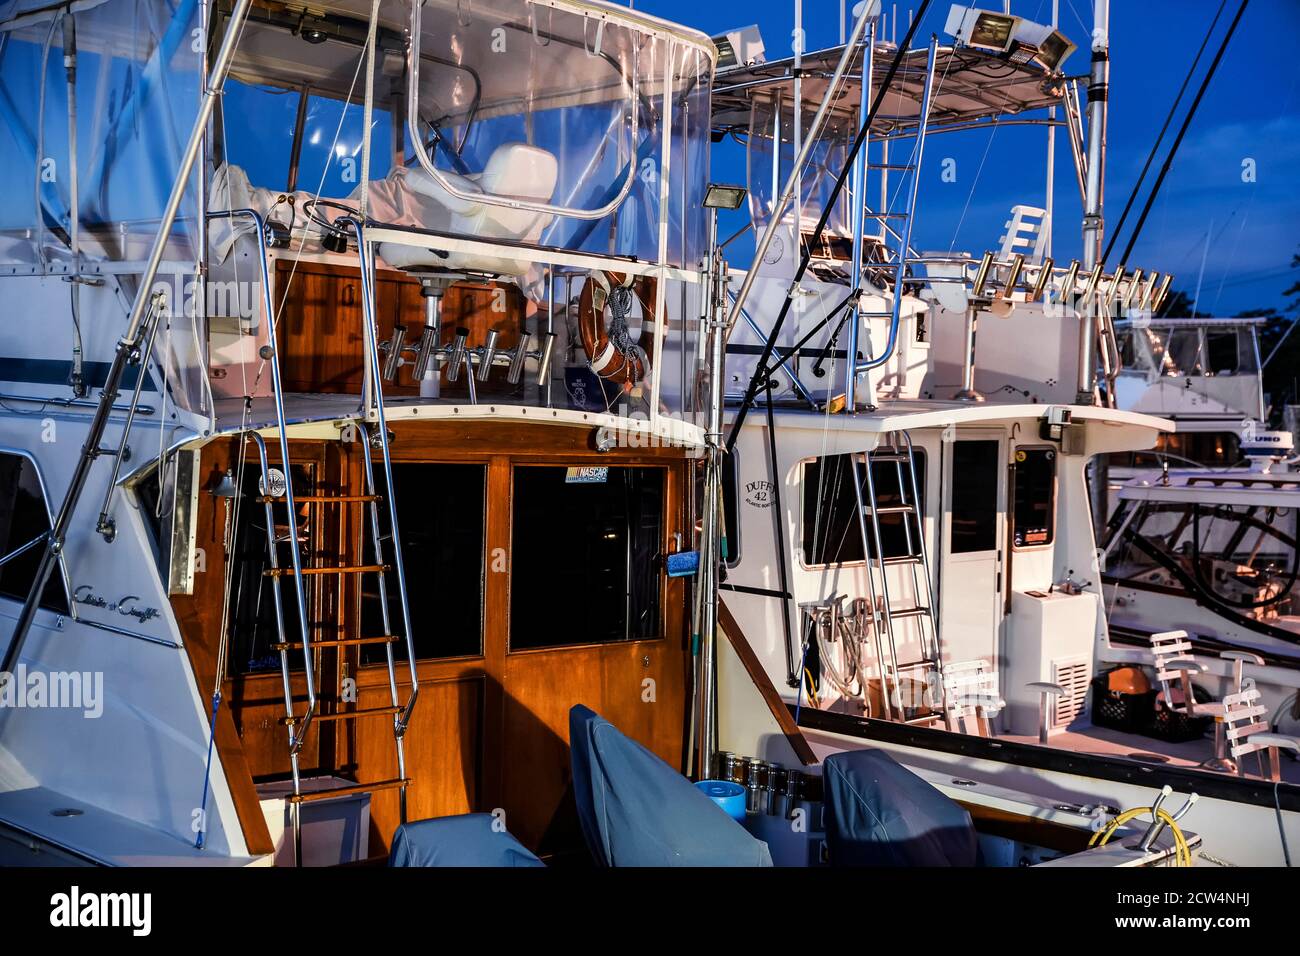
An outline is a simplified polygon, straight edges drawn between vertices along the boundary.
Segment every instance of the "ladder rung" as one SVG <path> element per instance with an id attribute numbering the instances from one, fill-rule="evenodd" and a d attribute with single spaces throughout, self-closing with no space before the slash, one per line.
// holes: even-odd
<path id="1" fill-rule="evenodd" d="M 395 643 L 399 638 L 395 635 L 384 635 L 386 636 L 323 640 L 314 640 L 310 643 L 313 648 L 320 648 Z M 301 642 L 272 644 L 272 649 L 277 651 L 297 649 L 302 649 L 305 645 Z"/>
<path id="2" fill-rule="evenodd" d="M 355 502 L 368 502 L 381 500 L 379 495 L 315 495 L 301 496 L 295 495 L 294 499 L 295 503 L 321 503 L 338 502 L 342 503 Z M 286 501 L 285 496 L 262 496 L 258 499 L 264 503 Z"/>
<path id="3" fill-rule="evenodd" d="M 927 668 L 932 668 L 936 667 L 936 662 L 929 660 L 922 660 L 898 665 L 895 671 L 899 673 L 909 671 Z"/>
<path id="4" fill-rule="evenodd" d="M 349 786 L 314 791 L 298 794 L 291 794 L 286 798 L 288 803 L 303 803 L 335 798 L 345 796 L 404 788 L 410 784 L 410 778 L 400 778 L 369 783 L 362 783 Z"/>
<path id="5" fill-rule="evenodd" d="M 914 164 L 870 164 L 869 168 L 873 170 L 888 170 L 907 171 L 915 168 Z"/>
<path id="6" fill-rule="evenodd" d="M 900 556 L 888 557 L 879 562 L 885 566 L 892 566 L 910 564 L 922 565 L 922 558 L 918 555 L 902 555 Z"/>
<path id="7" fill-rule="evenodd" d="M 868 504 L 863 506 L 864 513 L 874 513 L 880 515 L 890 514 L 915 513 L 915 506 L 911 504 L 900 505 L 871 508 Z"/>
<path id="8" fill-rule="evenodd" d="M 386 706 L 375 708 L 360 709 L 349 711 L 316 714 L 313 718 L 313 722 L 336 721 L 358 719 L 388 715 L 393 715 L 401 712 L 403 708 L 399 706 Z M 290 717 L 280 717 L 280 724 L 290 726 L 295 726 L 301 722 L 301 718 L 296 716 Z"/>
<path id="9" fill-rule="evenodd" d="M 917 617 L 929 615 L 930 609 L 922 606 L 906 608 L 887 610 L 886 615 L 892 619 L 897 618 Z"/>
<path id="10" fill-rule="evenodd" d="M 307 567 L 301 569 L 301 575 L 345 574 L 379 572 L 385 572 L 389 570 L 389 565 L 355 565 L 353 566 L 323 567 Z M 286 568 L 273 568 L 265 570 L 263 575 L 271 577 L 293 576 L 295 572 L 291 566 Z"/>
<path id="11" fill-rule="evenodd" d="M 910 458 L 904 453 L 887 451 L 881 452 L 872 452 L 868 453 L 869 458 L 874 462 L 892 462 L 907 463 Z M 884 313 L 889 315 L 892 313 Z"/>
<path id="12" fill-rule="evenodd" d="M 868 212 L 864 214 L 866 218 L 875 219 L 900 219 L 907 218 L 907 213 L 872 213 Z"/>

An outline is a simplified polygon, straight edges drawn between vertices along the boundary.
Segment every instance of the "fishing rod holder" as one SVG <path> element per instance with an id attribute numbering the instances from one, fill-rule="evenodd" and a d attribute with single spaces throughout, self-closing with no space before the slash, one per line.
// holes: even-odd
<path id="1" fill-rule="evenodd" d="M 423 380 L 429 371 L 445 371 L 450 382 L 459 381 L 462 365 L 480 382 L 486 382 L 494 366 L 507 368 L 507 382 L 514 385 L 521 381 L 526 360 L 531 359 L 538 362 L 538 380 L 544 380 L 548 372 L 556 336 L 552 331 L 526 336 L 512 349 L 498 348 L 499 330 L 489 329 L 484 344 L 472 347 L 467 345 L 469 329 L 457 327 L 453 340 L 448 344 L 440 344 L 441 328 L 436 326 L 424 326 L 417 342 L 407 343 L 407 326 L 397 324 L 388 341 L 378 345 L 383 358 L 382 375 L 385 381 L 394 381 L 401 367 L 410 365 L 415 381 Z M 536 348 L 530 348 L 535 337 L 538 341 Z"/>

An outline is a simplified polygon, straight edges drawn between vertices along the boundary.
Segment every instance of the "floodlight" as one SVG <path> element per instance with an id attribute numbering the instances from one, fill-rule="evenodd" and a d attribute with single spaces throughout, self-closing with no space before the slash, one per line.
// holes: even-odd
<path id="1" fill-rule="evenodd" d="M 945 26 L 946 32 L 968 47 L 1001 54 L 1005 53 L 1018 62 L 1036 62 L 1049 72 L 1056 72 L 1061 64 L 1076 48 L 1075 44 L 1053 27 L 997 11 L 976 9 L 958 3 L 952 5 Z"/>
<path id="2" fill-rule="evenodd" d="M 1056 72 L 1062 62 L 1075 51 L 1076 46 L 1059 31 L 1049 26 L 1022 19 L 1017 25 L 1013 33 L 1013 39 L 1018 48 L 1017 52 L 1024 52 L 1028 54 L 1024 59 L 1036 61 L 1049 72 Z"/>
<path id="3" fill-rule="evenodd" d="M 721 33 L 711 38 L 718 52 L 717 69 L 722 70 L 737 66 L 751 66 L 765 62 L 765 47 L 757 25 L 750 25 Z"/>
<path id="4" fill-rule="evenodd" d="M 1011 46 L 1016 28 L 1021 18 L 993 11 L 974 9 L 963 4 L 957 3 L 952 5 L 945 26 L 945 32 L 969 47 L 1000 53 L 1006 52 Z"/>
<path id="5" fill-rule="evenodd" d="M 704 208 L 735 210 L 739 208 L 746 198 L 747 189 L 741 186 L 709 183 L 706 187 L 706 192 L 703 203 Z"/>

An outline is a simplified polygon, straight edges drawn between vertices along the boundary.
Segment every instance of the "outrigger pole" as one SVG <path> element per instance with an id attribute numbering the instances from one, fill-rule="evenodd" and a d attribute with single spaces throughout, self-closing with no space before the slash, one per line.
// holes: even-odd
<path id="1" fill-rule="evenodd" d="M 1109 78 L 1108 38 L 1109 26 L 1109 0 L 1095 0 L 1092 54 L 1087 107 L 1087 132 L 1082 261 L 1083 271 L 1090 274 L 1101 261 L 1104 229 L 1104 197 L 1107 109 Z M 1097 328 L 1110 320 L 1107 316 L 1101 315 L 1096 297 L 1090 296 L 1080 309 L 1076 405 L 1093 405 L 1095 400 Z"/>
<path id="2" fill-rule="evenodd" d="M 864 118 L 820 215 L 810 243 L 804 243 L 800 263 L 765 344 L 728 435 L 726 446 L 728 453 L 733 449 L 741 428 L 764 380 L 770 373 L 768 365 L 795 294 L 810 264 L 812 255 L 829 219 L 830 214 L 853 169 L 871 126 L 931 1 L 922 0 L 877 92 L 868 115 Z M 772 211 L 771 218 L 756 248 L 754 258 L 734 301 L 728 323 L 729 329 L 734 326 L 784 212 L 802 175 L 802 171 L 840 86 L 875 4 L 874 0 L 864 0 L 863 8 L 834 73 L 780 198 Z"/>
<path id="3" fill-rule="evenodd" d="M 65 498 L 45 542 L 33 581 L 0 666 L 0 686 L 9 679 L 40 604 L 41 597 L 61 554 L 72 517 L 84 491 L 90 470 L 102 452 L 101 443 L 127 366 L 135 361 L 148 326 L 156 320 L 162 309 L 151 307 L 153 296 L 151 290 L 166 249 L 168 238 L 187 189 L 216 102 L 221 93 L 251 0 L 235 0 L 221 45 L 204 90 L 196 117 L 166 206 L 162 214 L 152 249 L 139 282 L 127 328 L 120 339 Z"/>

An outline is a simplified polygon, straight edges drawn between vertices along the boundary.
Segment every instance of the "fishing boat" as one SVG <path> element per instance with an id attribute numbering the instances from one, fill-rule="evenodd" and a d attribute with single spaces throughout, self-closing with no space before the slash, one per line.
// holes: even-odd
<path id="1" fill-rule="evenodd" d="M 108 864 L 326 864 L 382 859 L 402 822 L 484 811 L 537 853 L 560 858 L 582 845 L 569 811 L 567 716 L 574 703 L 596 708 L 673 766 L 682 762 L 690 669 L 688 582 L 666 565 L 694 547 L 693 472 L 704 443 L 709 355 L 694 304 L 706 257 L 709 100 L 716 51 L 706 35 L 610 3 L 518 0 L 289 4 L 202 0 L 52 4 L 5 3 L 0 45 L 4 165 L 16 178 L 4 204 L 1 279 L 14 318 L 0 334 L 0 529 L 0 671 L 0 861 Z"/>
<path id="2" fill-rule="evenodd" d="M 1134 402 L 1122 344 L 1157 329 L 1172 277 L 1149 263 L 1106 266 L 1102 254 L 1109 14 L 1100 2 L 1087 72 L 1071 74 L 1073 43 L 1057 28 L 999 11 L 952 6 L 945 37 L 912 44 L 916 23 L 900 43 L 885 17 L 868 25 L 864 42 L 767 62 L 756 56 L 721 67 L 714 88 L 714 127 L 746 146 L 755 254 L 750 267 L 729 276 L 728 419 L 725 525 L 728 545 L 720 615 L 731 642 L 720 642 L 717 749 L 794 766 L 864 749 L 883 749 L 980 816 L 1003 810 L 1017 819 L 1079 831 L 1107 807 L 1143 806 L 1152 787 L 1200 797 L 1190 819 L 1204 840 L 1201 863 L 1282 864 L 1298 831 L 1294 726 L 1272 716 L 1291 677 L 1273 667 L 1291 644 L 1284 636 L 1253 657 L 1180 631 L 1192 618 L 1154 609 L 1140 638 L 1120 637 L 1107 621 L 1132 584 L 1144 605 L 1166 587 L 1125 576 L 1123 560 L 1093 533 L 1094 498 L 1105 499 L 1085 478 L 1091 460 L 1170 446 L 1178 438 L 1166 402 Z M 917 249 L 913 225 L 925 209 L 922 175 L 936 176 L 931 139 L 1008 125 L 1040 125 L 1048 140 L 1045 164 L 1026 154 L 1018 177 L 1028 192 L 982 251 Z M 1213 531 L 1225 553 L 1204 546 L 1203 563 L 1231 564 L 1252 541 L 1265 543 L 1257 559 L 1214 571 L 1256 582 L 1289 615 L 1295 512 L 1275 501 L 1277 484 L 1227 483 L 1222 495 L 1253 498 L 1238 526 L 1252 534 Z M 1052 258 L 1054 139 L 1059 128 L 1068 140 L 1081 200 L 1083 259 Z M 1259 379 L 1224 375 L 1205 383 L 1255 385 L 1217 399 L 1215 428 L 1239 428 Z M 1180 484 L 1131 492 L 1154 503 L 1183 492 Z M 1241 372 L 1239 338 L 1254 326 L 1224 322 Z M 1192 561 L 1160 539 L 1160 563 Z M 1192 323 L 1193 336 L 1219 336 L 1219 325 Z M 1204 602 L 1199 593 L 1180 595 L 1186 608 Z"/>

